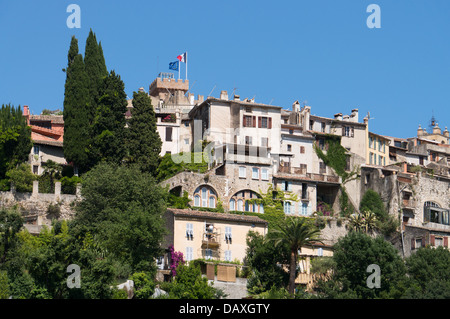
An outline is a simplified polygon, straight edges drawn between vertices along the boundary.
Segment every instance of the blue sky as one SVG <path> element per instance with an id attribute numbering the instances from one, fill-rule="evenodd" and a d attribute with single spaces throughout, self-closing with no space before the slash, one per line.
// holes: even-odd
<path id="1" fill-rule="evenodd" d="M 231 93 L 234 87 L 241 98 L 255 97 L 256 102 L 276 105 L 289 109 L 295 100 L 306 101 L 312 108 L 312 114 L 330 117 L 339 112 L 347 114 L 354 108 L 360 108 L 360 122 L 367 112 L 371 112 L 370 130 L 379 134 L 401 137 L 415 136 L 418 125 L 427 126 L 433 113 L 441 127 L 450 126 L 450 18 L 450 0 L 408 0 L 384 1 L 380 0 L 256 1 L 251 0 L 207 1 L 78 1 L 0 1 L 0 103 L 11 103 L 15 105 L 29 105 L 32 112 L 37 115 L 44 109 L 63 109 L 65 74 L 61 71 L 67 65 L 67 54 L 71 36 L 75 35 L 79 41 L 80 52 L 84 54 L 85 41 L 91 27 L 102 44 L 108 69 L 120 74 L 129 96 L 141 86 L 147 88 L 159 72 L 169 72 L 168 63 L 176 60 L 176 56 L 187 51 L 189 59 L 188 77 L 194 94 L 219 96 L 221 89 Z M 381 7 L 381 29 L 368 29 L 366 7 L 373 2 Z M 69 15 L 65 10 L 73 2 L 81 7 L 81 29 L 69 29 L 65 23 Z M 180 72 L 184 79 L 184 64 Z"/>

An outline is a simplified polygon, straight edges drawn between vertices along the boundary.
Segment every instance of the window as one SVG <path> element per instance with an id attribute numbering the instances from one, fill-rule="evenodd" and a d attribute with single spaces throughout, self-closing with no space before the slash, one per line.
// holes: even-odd
<path id="1" fill-rule="evenodd" d="M 289 134 L 293 135 L 292 134 L 295 132 L 291 129 L 289 129 Z"/>
<path id="2" fill-rule="evenodd" d="M 314 122 L 314 120 L 310 120 L 309 126 L 309 130 L 313 130 Z"/>
<path id="3" fill-rule="evenodd" d="M 225 253 L 225 261 L 232 261 L 231 252 L 231 250 L 226 250 Z"/>
<path id="4" fill-rule="evenodd" d="M 302 203 L 301 210 L 301 214 L 305 216 L 309 215 L 309 204 L 307 203 Z"/>
<path id="5" fill-rule="evenodd" d="M 374 164 L 373 161 L 373 154 L 374 153 L 370 152 L 369 157 L 369 164 Z"/>
<path id="6" fill-rule="evenodd" d="M 215 208 L 216 206 L 215 201 L 215 197 L 211 196 L 209 198 L 209 207 L 211 208 Z"/>
<path id="7" fill-rule="evenodd" d="M 369 148 L 373 148 L 373 140 L 372 136 L 369 136 Z"/>
<path id="8" fill-rule="evenodd" d="M 326 174 L 326 166 L 324 162 L 319 162 L 319 173 L 322 174 Z"/>
<path id="9" fill-rule="evenodd" d="M 248 145 L 252 145 L 252 137 L 250 136 L 245 136 L 245 144 Z"/>
<path id="10" fill-rule="evenodd" d="M 438 237 L 436 238 L 435 239 L 435 245 L 436 247 L 443 246 L 443 239 L 442 237 Z"/>
<path id="11" fill-rule="evenodd" d="M 318 139 L 319 147 L 321 150 L 324 150 L 325 146 L 325 140 L 324 138 L 320 138 Z"/>
<path id="12" fill-rule="evenodd" d="M 352 127 L 347 126 L 343 126 L 342 135 L 348 137 L 354 137 L 354 128 Z"/>
<path id="13" fill-rule="evenodd" d="M 285 191 L 292 191 L 292 182 L 288 181 L 282 181 L 282 190 Z"/>
<path id="14" fill-rule="evenodd" d="M 268 138 L 264 137 L 262 137 L 261 140 L 261 146 L 266 147 L 268 146 Z"/>
<path id="15" fill-rule="evenodd" d="M 245 107 L 245 112 L 250 113 L 252 112 L 252 108 L 250 107 Z"/>
<path id="16" fill-rule="evenodd" d="M 378 157 L 378 162 L 381 167 L 382 164 L 382 157 L 380 154 Z"/>
<path id="17" fill-rule="evenodd" d="M 230 205 L 230 210 L 232 211 L 236 210 L 236 201 L 233 199 L 230 200 L 230 204 L 229 207 Z"/>
<path id="18" fill-rule="evenodd" d="M 243 120 L 243 127 L 256 127 L 256 117 L 254 116 L 244 115 Z"/>
<path id="19" fill-rule="evenodd" d="M 380 151 L 382 151 L 383 143 L 379 138 L 378 141 L 378 151 L 382 152 Z"/>
<path id="20" fill-rule="evenodd" d="M 227 244 L 231 244 L 232 242 L 232 231 L 230 226 L 225 226 L 225 240 Z"/>
<path id="21" fill-rule="evenodd" d="M 417 249 L 422 247 L 422 238 L 417 238 L 419 239 L 415 239 L 415 248 Z"/>
<path id="22" fill-rule="evenodd" d="M 36 155 L 39 155 L 39 145 L 34 145 L 33 149 L 33 153 Z"/>
<path id="23" fill-rule="evenodd" d="M 246 167 L 244 166 L 240 166 L 239 169 L 239 178 L 246 178 Z"/>
<path id="24" fill-rule="evenodd" d="M 186 226 L 186 238 L 189 240 L 193 240 L 193 224 L 191 223 L 187 223 Z"/>
<path id="25" fill-rule="evenodd" d="M 190 261 L 193 260 L 193 248 L 191 247 L 186 247 L 186 261 Z"/>
<path id="26" fill-rule="evenodd" d="M 321 125 L 321 132 L 325 133 L 326 123 L 322 122 Z"/>
<path id="27" fill-rule="evenodd" d="M 194 206 L 197 207 L 207 207 L 214 208 L 216 207 L 217 195 L 213 189 L 210 187 L 205 185 L 197 188 L 194 192 Z"/>
<path id="28" fill-rule="evenodd" d="M 292 151 L 292 146 L 293 145 L 289 144 L 287 146 L 287 151 L 290 152 Z"/>
<path id="29" fill-rule="evenodd" d="M 285 202 L 284 203 L 284 213 L 287 214 L 291 214 L 291 206 L 292 206 L 291 202 L 287 201 Z"/>
<path id="30" fill-rule="evenodd" d="M 268 128 L 268 118 L 266 117 L 259 117 L 259 121 L 260 121 L 258 126 L 260 127 L 258 128 Z"/>
<path id="31" fill-rule="evenodd" d="M 213 258 L 213 254 L 212 249 L 205 249 L 204 252 L 204 257 L 207 261 L 208 260 Z"/>
<path id="32" fill-rule="evenodd" d="M 323 248 L 318 248 L 318 252 L 317 250 L 318 256 L 323 256 Z"/>
<path id="33" fill-rule="evenodd" d="M 308 199 L 308 192 L 307 183 L 302 183 L 302 199 L 304 200 Z"/>
<path id="34" fill-rule="evenodd" d="M 165 135 L 166 139 L 164 140 L 168 141 L 172 141 L 172 127 L 166 127 L 166 137 Z"/>
<path id="35" fill-rule="evenodd" d="M 261 179 L 264 180 L 268 180 L 269 178 L 268 173 L 268 169 L 266 168 L 262 168 L 261 171 Z"/>
<path id="36" fill-rule="evenodd" d="M 449 210 L 441 208 L 440 207 L 439 205 L 433 202 L 427 201 L 424 205 L 424 221 L 426 222 L 430 222 L 447 225 L 450 225 L 450 218 L 449 214 L 450 214 Z"/>
<path id="37" fill-rule="evenodd" d="M 190 144 L 189 143 L 189 139 L 184 139 L 185 146 L 186 145 Z"/>
<path id="38" fill-rule="evenodd" d="M 304 146 L 300 146 L 300 153 L 303 154 L 305 153 L 305 147 Z"/>
<path id="39" fill-rule="evenodd" d="M 259 168 L 257 168 L 253 167 L 252 170 L 252 179 L 259 179 Z"/>
<path id="40" fill-rule="evenodd" d="M 38 174 L 38 172 L 39 166 L 37 165 L 33 165 L 33 174 Z"/>
<path id="41" fill-rule="evenodd" d="M 243 200 L 241 199 L 239 199 L 237 203 L 238 203 L 237 208 L 238 211 L 243 211 Z"/>

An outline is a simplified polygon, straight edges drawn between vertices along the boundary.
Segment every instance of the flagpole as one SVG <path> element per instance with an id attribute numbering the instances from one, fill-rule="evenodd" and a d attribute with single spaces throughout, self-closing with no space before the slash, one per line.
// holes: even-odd
<path id="1" fill-rule="evenodd" d="M 180 78 L 180 71 L 181 65 L 179 61 L 177 62 L 178 64 L 178 74 L 179 72 L 178 77 L 178 81 Z"/>
<path id="2" fill-rule="evenodd" d="M 185 56 L 186 60 L 186 72 L 185 70 L 186 74 L 185 78 L 186 76 L 185 80 L 189 79 L 187 77 L 188 68 L 188 64 L 187 59 L 188 61 L 187 56 L 187 50 L 186 52 L 186 58 Z"/>

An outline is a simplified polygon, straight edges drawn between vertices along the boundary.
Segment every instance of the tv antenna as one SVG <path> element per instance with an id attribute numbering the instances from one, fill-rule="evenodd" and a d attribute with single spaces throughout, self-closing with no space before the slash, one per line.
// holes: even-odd
<path id="1" fill-rule="evenodd" d="M 216 87 L 216 84 L 208 95 L 209 96 L 211 96 L 212 93 Z"/>

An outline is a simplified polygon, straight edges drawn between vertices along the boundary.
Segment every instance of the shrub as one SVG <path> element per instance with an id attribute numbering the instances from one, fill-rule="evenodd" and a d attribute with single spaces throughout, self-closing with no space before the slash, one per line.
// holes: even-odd
<path id="1" fill-rule="evenodd" d="M 69 177 L 65 176 L 61 178 L 61 193 L 64 194 L 70 194 L 74 195 L 76 194 L 76 190 L 77 184 L 82 182 L 82 180 L 80 177 L 76 176 Z"/>
<path id="2" fill-rule="evenodd" d="M 30 165 L 23 163 L 16 168 L 9 170 L 6 174 L 10 181 L 12 183 L 15 185 L 16 191 L 21 192 L 31 192 L 33 187 L 33 182 L 35 179 L 35 175 L 31 171 Z"/>

